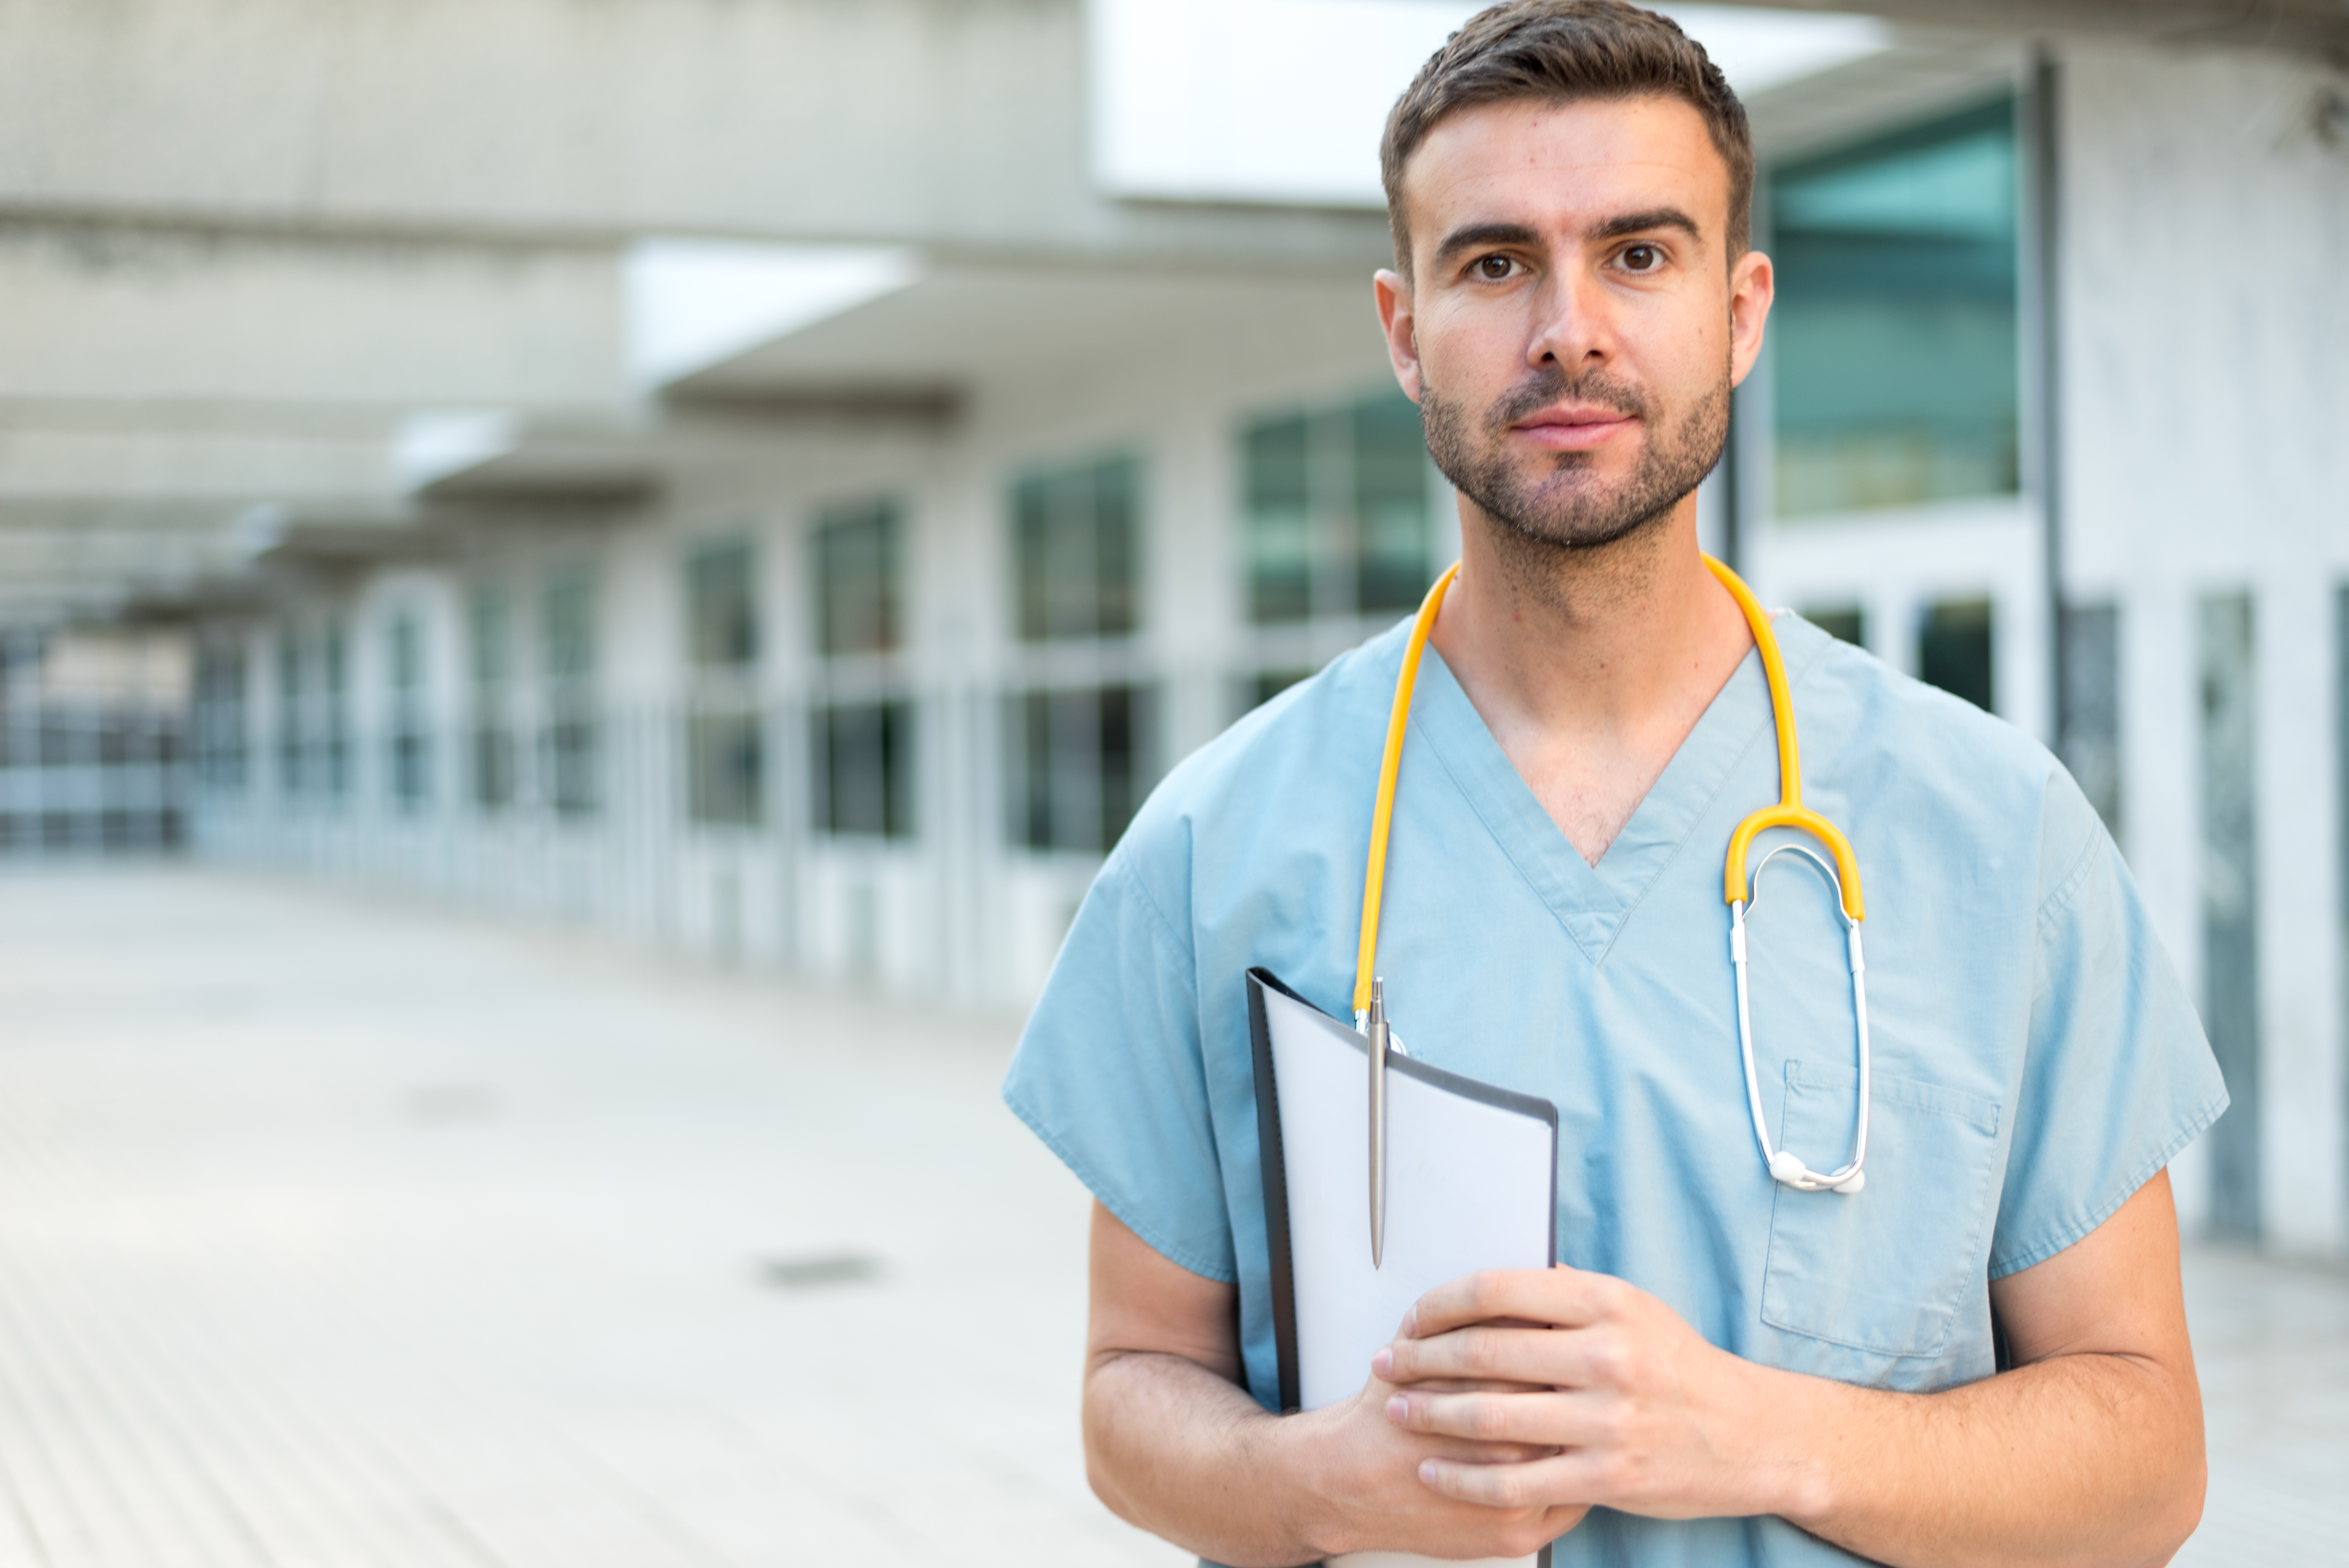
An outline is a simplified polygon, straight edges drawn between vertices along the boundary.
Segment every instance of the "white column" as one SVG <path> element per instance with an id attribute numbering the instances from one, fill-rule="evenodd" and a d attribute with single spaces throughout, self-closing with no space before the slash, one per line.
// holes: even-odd
<path id="1" fill-rule="evenodd" d="M 2198 808 L 2199 684 L 2192 589 L 2183 582 L 2150 575 L 2135 583 L 2122 600 L 2120 661 L 2123 849 L 2160 939 L 2191 997 L 2199 1004 L 2202 993 L 2199 883 L 2200 830 Z M 2173 1163 L 2173 1184 L 2182 1225 L 2190 1233 L 2208 1222 L 2209 1174 L 2203 1148 L 2198 1143 Z"/>
<path id="2" fill-rule="evenodd" d="M 2337 833 L 2332 583 L 2323 574 L 2302 572 L 2269 577 L 2258 602 L 2257 808 L 2259 821 L 2262 1109 L 2261 1167 L 2265 1240 L 2279 1251 L 2306 1253 L 2349 1250 L 2343 1161 L 2344 1141 Z"/>

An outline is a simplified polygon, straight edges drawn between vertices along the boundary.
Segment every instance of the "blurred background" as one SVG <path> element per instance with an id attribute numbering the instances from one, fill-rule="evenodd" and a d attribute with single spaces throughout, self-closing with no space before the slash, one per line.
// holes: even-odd
<path id="1" fill-rule="evenodd" d="M 1367 278 L 1389 255 L 1374 149 L 1386 107 L 1471 5 L 1420 0 L 0 0 L 0 1559 L 40 1563 L 1172 1562 L 1089 1499 L 1074 1439 L 1084 1194 L 994 1106 L 993 1082 L 1098 860 L 1165 768 L 1250 707 L 1407 612 L 1457 544 L 1449 495 L 1387 370 Z M 2120 841 L 2221 1059 L 2234 1108 L 2174 1169 L 2212 1416 L 2214 1493 L 2193 1561 L 2323 1561 L 2349 1522 L 2349 9 L 2339 0 L 1884 0 L 1858 8 L 1669 5 L 1747 99 L 1762 160 L 1755 225 L 1781 292 L 1702 526 L 1763 594 L 2038 736 L 2068 763 Z"/>

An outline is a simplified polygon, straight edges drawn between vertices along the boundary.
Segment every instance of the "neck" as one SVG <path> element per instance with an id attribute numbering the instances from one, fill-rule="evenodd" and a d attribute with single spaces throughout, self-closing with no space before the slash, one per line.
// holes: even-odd
<path id="1" fill-rule="evenodd" d="M 1526 539 L 1461 497 L 1462 566 L 1432 634 L 1437 648 L 1506 754 L 1586 860 L 1595 864 L 1751 645 L 1736 603 L 1705 567 L 1697 544 L 1693 493 L 1651 524 L 1604 546 L 1568 550 Z"/>

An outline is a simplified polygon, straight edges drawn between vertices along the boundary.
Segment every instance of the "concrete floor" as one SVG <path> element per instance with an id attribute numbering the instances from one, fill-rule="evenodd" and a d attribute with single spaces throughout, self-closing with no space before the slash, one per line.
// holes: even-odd
<path id="1" fill-rule="evenodd" d="M 1017 1020 L 936 1013 L 713 972 L 584 935 L 515 928 L 346 892 L 190 870 L 108 870 L 0 876 L 0 1562 L 63 1567 L 702 1568 L 790 1563 L 1166 1564 L 1185 1560 L 1111 1518 L 1085 1491 L 1073 1423 L 1082 1315 L 1083 1192 L 995 1101 Z M 2214 1451 L 2209 1518 L 2181 1563 L 2349 1561 L 2349 1276 L 2197 1252 L 2189 1267 Z"/>

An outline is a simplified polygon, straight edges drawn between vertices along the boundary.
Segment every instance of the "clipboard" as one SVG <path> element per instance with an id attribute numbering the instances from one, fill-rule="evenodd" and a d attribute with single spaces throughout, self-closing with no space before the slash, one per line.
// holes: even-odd
<path id="1" fill-rule="evenodd" d="M 1388 1190 L 1383 1267 L 1371 1266 L 1368 1222 L 1368 1044 L 1353 1028 L 1322 1012 L 1263 968 L 1250 969 L 1247 988 L 1281 1412 L 1316 1408 L 1360 1392 L 1372 1352 L 1392 1338 L 1405 1309 L 1428 1289 L 1481 1267 L 1550 1267 L 1556 1261 L 1557 1109 L 1550 1101 L 1483 1083 L 1396 1053 L 1388 1067 Z M 1403 1568 L 1436 1560 L 1381 1551 L 1330 1559 L 1346 1568 Z M 1469 1568 L 1550 1568 L 1550 1548 L 1533 1557 L 1487 1560 Z"/>

